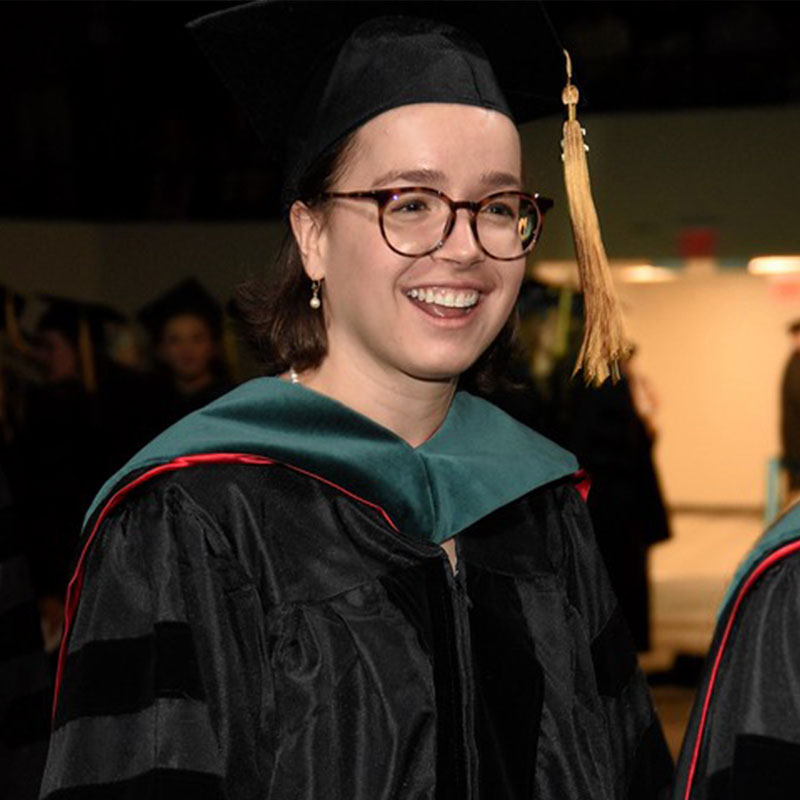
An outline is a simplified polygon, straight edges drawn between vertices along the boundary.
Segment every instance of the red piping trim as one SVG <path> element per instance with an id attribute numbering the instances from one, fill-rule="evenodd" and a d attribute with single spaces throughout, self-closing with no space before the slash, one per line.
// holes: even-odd
<path id="1" fill-rule="evenodd" d="M 684 800 L 690 800 L 691 791 L 698 761 L 713 690 L 716 682 L 721 661 L 731 633 L 732 627 L 744 597 L 763 573 L 780 560 L 800 550 L 800 539 L 778 549 L 758 565 L 745 582 L 738 594 L 724 631 L 714 662 L 704 700 L 692 758 L 688 774 L 686 790 L 684 794 Z"/>
<path id="2" fill-rule="evenodd" d="M 580 469 L 572 475 L 572 479 L 576 488 L 584 502 L 587 502 L 591 488 L 592 482 L 592 478 L 584 468 Z"/>
<path id="3" fill-rule="evenodd" d="M 113 508 L 131 491 L 145 482 L 158 475 L 199 464 L 214 463 L 239 463 L 263 465 L 279 465 L 315 479 L 335 489 L 349 497 L 379 512 L 394 532 L 399 530 L 385 510 L 381 507 L 345 489 L 334 482 L 301 468 L 262 456 L 236 453 L 213 453 L 182 456 L 148 470 L 115 492 L 102 508 L 80 554 L 76 568 L 67 588 L 64 627 L 59 652 L 53 697 L 52 718 L 54 723 L 58 698 L 66 656 L 68 640 L 82 587 L 86 557 L 102 523 Z"/>

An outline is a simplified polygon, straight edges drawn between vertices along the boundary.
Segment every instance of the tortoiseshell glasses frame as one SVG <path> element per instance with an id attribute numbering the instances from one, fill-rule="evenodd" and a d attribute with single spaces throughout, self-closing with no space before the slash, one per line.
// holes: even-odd
<path id="1" fill-rule="evenodd" d="M 477 244 L 484 253 L 494 259 L 504 261 L 516 260 L 531 252 L 540 237 L 544 215 L 553 205 L 553 201 L 538 194 L 531 194 L 520 191 L 500 191 L 492 193 L 477 201 L 454 201 L 442 191 L 422 186 L 406 186 L 372 190 L 322 193 L 317 197 L 323 200 L 340 198 L 349 199 L 367 199 L 377 203 L 379 215 L 379 227 L 384 240 L 392 251 L 404 256 L 421 257 L 436 251 L 442 247 L 455 226 L 456 212 L 463 208 L 469 212 L 471 230 Z M 405 196 L 414 194 L 431 197 L 449 206 L 449 213 L 443 221 L 441 232 L 431 246 L 410 252 L 397 246 L 386 233 L 385 212 L 392 201 L 399 202 Z M 486 247 L 479 234 L 478 214 L 499 205 L 504 198 L 521 205 L 529 203 L 529 210 L 516 221 L 519 235 L 520 252 L 509 255 L 497 255 Z M 531 209 L 535 212 L 536 217 L 532 226 L 528 219 Z M 525 236 L 522 230 L 521 220 L 525 220 Z"/>

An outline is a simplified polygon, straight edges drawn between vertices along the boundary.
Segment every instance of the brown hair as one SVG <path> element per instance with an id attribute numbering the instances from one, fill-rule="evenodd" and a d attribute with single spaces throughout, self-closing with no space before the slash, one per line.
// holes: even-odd
<path id="1" fill-rule="evenodd" d="M 255 349 L 267 375 L 280 374 L 292 367 L 299 372 L 319 366 L 327 353 L 327 339 L 323 313 L 310 308 L 311 282 L 305 272 L 301 256 L 291 229 L 286 232 L 275 261 L 272 280 L 252 278 L 237 286 L 235 297 L 237 315 L 243 323 L 246 339 Z M 516 308 L 491 345 L 459 379 L 460 387 L 483 394 L 513 387 L 506 374 L 517 344 L 518 313 Z M 320 158 L 304 177 L 299 186 L 299 196 L 305 198 L 310 205 L 319 195 L 332 189 L 344 172 L 356 148 L 356 131 L 345 137 Z"/>

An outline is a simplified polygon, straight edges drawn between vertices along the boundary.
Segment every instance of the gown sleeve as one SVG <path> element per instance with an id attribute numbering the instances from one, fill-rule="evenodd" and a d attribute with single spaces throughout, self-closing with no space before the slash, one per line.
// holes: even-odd
<path id="1" fill-rule="evenodd" d="M 632 800 L 655 800 L 668 796 L 673 770 L 673 763 L 642 672 L 638 665 L 633 640 L 611 587 L 607 572 L 596 544 L 587 508 L 576 490 L 570 486 L 563 499 L 563 517 L 567 530 L 564 556 L 570 577 L 567 588 L 571 603 L 577 610 L 584 622 L 590 646 L 596 687 L 604 713 L 613 773 L 618 781 L 614 797 Z"/>
<path id="2" fill-rule="evenodd" d="M 272 696 L 263 610 L 246 562 L 235 553 L 234 540 L 193 499 L 182 486 L 159 479 L 138 496 L 132 495 L 104 520 L 88 551 L 82 588 L 68 644 L 41 794 L 42 799 L 183 797 L 206 798 L 266 796 L 274 748 L 265 740 L 272 730 Z"/>

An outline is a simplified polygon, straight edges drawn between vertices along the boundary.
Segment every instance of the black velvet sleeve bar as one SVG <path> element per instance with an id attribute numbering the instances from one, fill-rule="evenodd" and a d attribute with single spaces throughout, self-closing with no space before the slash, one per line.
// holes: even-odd
<path id="1" fill-rule="evenodd" d="M 615 783 L 615 797 L 624 797 L 630 800 L 650 800 L 667 797 L 673 775 L 673 763 L 658 719 L 653 708 L 644 676 L 637 663 L 632 638 L 622 617 L 595 540 L 591 522 L 585 504 L 572 487 L 564 487 L 562 496 L 566 549 L 567 573 L 570 577 L 568 590 L 571 601 L 586 625 L 589 638 L 595 690 L 599 696 L 609 743 L 610 765 Z"/>
<path id="2" fill-rule="evenodd" d="M 567 480 L 536 491 L 487 517 L 460 538 L 460 554 L 472 603 L 473 645 L 477 655 L 478 723 L 483 798 L 557 798 L 561 800 L 656 800 L 667 796 L 672 776 L 672 763 L 652 701 L 598 549 L 584 502 Z"/>
<path id="3" fill-rule="evenodd" d="M 106 520 L 89 555 L 83 589 L 69 645 L 41 796 L 45 798 L 192 796 L 205 798 L 250 796 L 253 787 L 267 780 L 271 747 L 263 747 L 263 737 L 269 734 L 270 678 L 263 652 L 263 616 L 252 581 L 231 553 L 227 538 L 181 487 L 174 485 L 138 496 Z"/>

